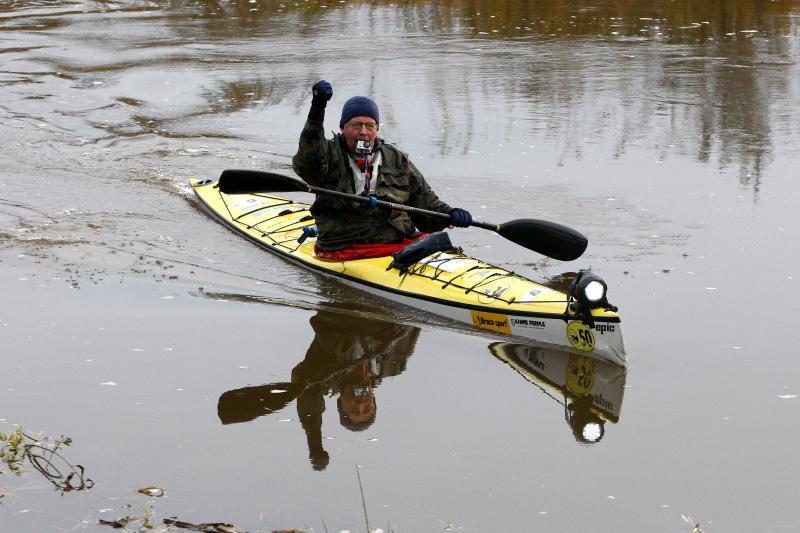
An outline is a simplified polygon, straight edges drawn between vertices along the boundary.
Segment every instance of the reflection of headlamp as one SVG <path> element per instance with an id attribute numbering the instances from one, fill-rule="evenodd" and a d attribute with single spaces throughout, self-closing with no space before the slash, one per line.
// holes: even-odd
<path id="1" fill-rule="evenodd" d="M 582 440 L 586 443 L 594 443 L 598 442 L 602 439 L 604 432 L 604 428 L 602 424 L 597 422 L 591 422 L 583 426 L 581 433 Z"/>
<path id="2" fill-rule="evenodd" d="M 571 428 L 576 441 L 583 444 L 596 444 L 603 438 L 605 421 L 591 410 L 594 402 L 594 396 L 590 395 L 585 396 L 577 397 L 570 403 L 565 400 L 565 417 L 567 422 Z"/>

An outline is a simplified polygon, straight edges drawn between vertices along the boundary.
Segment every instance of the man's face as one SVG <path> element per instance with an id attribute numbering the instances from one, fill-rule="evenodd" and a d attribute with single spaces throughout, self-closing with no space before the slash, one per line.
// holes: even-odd
<path id="1" fill-rule="evenodd" d="M 349 151 L 355 152 L 356 142 L 360 140 L 369 141 L 372 146 L 378 134 L 378 125 L 373 118 L 362 116 L 358 116 L 345 123 L 342 129 L 343 134 Z"/>
<path id="2" fill-rule="evenodd" d="M 343 412 L 345 412 L 354 423 L 363 423 L 369 420 L 374 414 L 376 410 L 376 401 L 374 395 L 371 391 L 365 394 L 355 394 L 352 387 L 345 387 L 341 392 L 341 407 Z"/>

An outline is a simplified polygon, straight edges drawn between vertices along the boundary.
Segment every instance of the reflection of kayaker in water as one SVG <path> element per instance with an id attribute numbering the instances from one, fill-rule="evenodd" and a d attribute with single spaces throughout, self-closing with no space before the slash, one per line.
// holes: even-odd
<path id="1" fill-rule="evenodd" d="M 296 398 L 298 416 L 306 434 L 310 460 L 314 469 L 321 470 L 327 466 L 330 457 L 322 445 L 322 416 L 325 410 L 325 397 L 337 395 L 337 407 L 342 426 L 353 431 L 360 431 L 370 427 L 376 418 L 377 406 L 374 391 L 384 377 L 398 375 L 405 370 L 406 360 L 413 352 L 419 332 L 417 328 L 329 312 L 320 312 L 309 320 L 316 335 L 303 359 L 292 371 L 292 383 L 278 383 L 227 391 L 221 395 L 218 405 L 218 414 L 223 424 L 243 422 L 278 411 Z"/>
<path id="2" fill-rule="evenodd" d="M 366 321 L 362 318 L 325 314 L 315 315 L 310 321 L 316 335 L 304 358 L 292 371 L 292 382 L 308 384 L 297 398 L 297 412 L 307 437 L 310 459 L 315 469 L 322 469 L 328 464 L 328 455 L 322 447 L 322 415 L 325 409 L 324 396 L 338 394 L 337 407 L 342 426 L 352 431 L 360 431 L 370 427 L 376 418 L 377 406 L 374 391 L 383 377 L 400 374 L 405 368 L 405 361 L 413 350 L 419 330 L 386 322 Z"/>

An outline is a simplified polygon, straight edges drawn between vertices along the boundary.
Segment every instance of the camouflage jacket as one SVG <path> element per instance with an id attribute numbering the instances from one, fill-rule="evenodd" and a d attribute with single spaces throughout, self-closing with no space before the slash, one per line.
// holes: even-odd
<path id="1" fill-rule="evenodd" d="M 337 250 L 356 244 L 375 244 L 397 242 L 418 233 L 417 229 L 428 232 L 438 231 L 449 225 L 447 220 L 377 207 L 371 207 L 349 200 L 319 194 L 311 208 L 311 213 L 315 217 L 319 233 L 317 244 L 322 250 Z M 295 172 L 308 183 L 318 187 L 355 194 L 355 180 L 348 160 L 349 155 L 343 136 L 337 133 L 333 139 L 325 139 L 322 121 L 308 119 L 301 134 L 297 153 L 293 156 L 293 167 Z M 380 151 L 382 159 L 375 187 L 375 195 L 381 200 L 449 214 L 452 208 L 440 200 L 405 153 L 377 138 L 376 151 Z"/>

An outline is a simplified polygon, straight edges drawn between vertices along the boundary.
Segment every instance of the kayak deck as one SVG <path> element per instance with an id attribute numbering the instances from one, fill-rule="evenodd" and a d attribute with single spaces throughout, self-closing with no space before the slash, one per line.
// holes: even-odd
<path id="1" fill-rule="evenodd" d="M 566 294 L 501 268 L 457 252 L 437 252 L 414 264 L 405 272 L 390 267 L 391 256 L 345 261 L 333 261 L 317 258 L 314 253 L 315 238 L 311 237 L 300 243 L 304 227 L 315 225 L 308 204 L 264 194 L 225 194 L 218 189 L 216 181 L 191 179 L 190 184 L 196 195 L 210 212 L 232 229 L 272 252 L 312 270 L 389 299 L 429 311 L 490 332 L 523 337 L 584 353 L 591 353 L 621 365 L 626 363 L 618 313 L 601 309 L 593 310 L 591 324 L 584 323 L 570 311 Z"/>

